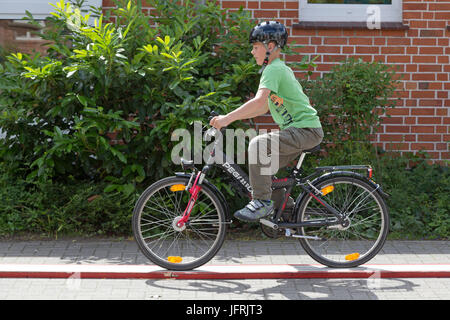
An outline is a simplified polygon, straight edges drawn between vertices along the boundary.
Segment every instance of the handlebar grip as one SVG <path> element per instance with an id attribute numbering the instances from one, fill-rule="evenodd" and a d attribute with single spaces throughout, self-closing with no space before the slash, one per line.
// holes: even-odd
<path id="1" fill-rule="evenodd" d="M 220 115 L 215 111 L 211 111 L 210 116 L 208 118 L 208 122 L 210 122 L 213 117 L 218 116 Z"/>
<path id="2" fill-rule="evenodd" d="M 218 116 L 220 115 L 217 112 L 213 111 L 211 111 L 210 116 L 208 118 L 208 123 L 210 122 L 213 117 Z M 225 132 L 225 127 L 224 127 L 220 129 L 220 131 L 223 135 Z"/>

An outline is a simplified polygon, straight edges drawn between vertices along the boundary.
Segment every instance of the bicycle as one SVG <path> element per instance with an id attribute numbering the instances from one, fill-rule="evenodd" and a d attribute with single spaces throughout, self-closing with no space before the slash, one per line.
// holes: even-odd
<path id="1" fill-rule="evenodd" d="M 388 233 L 389 219 L 388 208 L 384 199 L 389 196 L 372 179 L 373 169 L 368 165 L 355 165 L 316 167 L 312 174 L 305 176 L 301 167 L 306 155 L 320 151 L 320 145 L 308 150 L 303 150 L 296 165 L 286 178 L 279 179 L 275 177 L 272 180 L 272 190 L 281 189 L 286 190 L 284 200 L 277 205 L 272 216 L 258 220 L 264 233 L 274 238 L 278 237 L 282 232 L 287 237 L 298 238 L 302 247 L 311 258 L 327 267 L 342 268 L 356 267 L 372 259 L 382 249 Z M 152 184 L 140 195 L 133 212 L 132 223 L 133 235 L 142 253 L 155 264 L 170 270 L 192 270 L 210 261 L 220 249 L 224 241 L 227 227 L 232 222 L 228 204 L 224 196 L 217 187 L 205 178 L 213 166 L 217 166 L 232 179 L 232 186 L 251 199 L 252 190 L 247 174 L 220 150 L 215 148 L 217 141 L 211 151 L 210 157 L 201 170 L 196 169 L 192 161 L 181 160 L 183 172 L 175 173 L 175 176 L 164 178 Z M 294 186 L 300 187 L 302 191 L 295 201 L 294 207 L 286 211 L 286 204 Z M 211 126 L 206 133 L 212 136 L 217 135 L 219 131 Z M 215 155 L 224 160 L 219 165 L 213 161 Z M 365 175 L 358 172 L 365 171 Z"/>

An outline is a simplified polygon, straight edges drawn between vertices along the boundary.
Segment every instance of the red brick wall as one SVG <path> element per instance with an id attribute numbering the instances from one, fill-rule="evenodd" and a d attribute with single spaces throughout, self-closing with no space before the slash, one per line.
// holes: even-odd
<path id="1" fill-rule="evenodd" d="M 12 20 L 0 20 L 0 46 L 4 47 L 8 52 L 14 52 L 31 53 L 35 51 L 43 53 L 46 51 L 46 47 L 42 45 L 48 41 L 44 41 L 32 34 L 37 30 L 34 28 L 28 28 L 26 22 L 20 23 L 15 22 Z"/>
<path id="2" fill-rule="evenodd" d="M 298 1 L 264 1 L 221 0 L 223 7 L 233 9 L 243 6 L 252 12 L 254 17 L 261 21 L 271 19 L 277 20 L 289 27 L 290 39 L 305 47 L 299 50 L 300 55 L 319 56 L 314 76 L 319 76 L 328 71 L 336 62 L 349 57 L 360 57 L 366 61 L 377 61 L 398 66 L 403 76 L 400 103 L 396 108 L 389 111 L 390 118 L 385 117 L 382 127 L 376 137 L 376 143 L 387 149 L 392 148 L 401 151 L 411 151 L 426 150 L 435 161 L 450 159 L 448 147 L 450 139 L 450 119 L 449 115 L 450 99 L 449 95 L 450 85 L 449 73 L 450 69 L 449 57 L 450 53 L 449 39 L 450 35 L 450 0 L 427 1 L 423 0 L 403 0 L 403 24 L 409 26 L 407 30 L 370 30 L 366 28 L 350 29 L 341 28 L 313 29 L 298 28 L 294 25 L 299 22 Z M 262 124 L 269 121 L 267 117 L 262 117 L 257 121 Z"/>

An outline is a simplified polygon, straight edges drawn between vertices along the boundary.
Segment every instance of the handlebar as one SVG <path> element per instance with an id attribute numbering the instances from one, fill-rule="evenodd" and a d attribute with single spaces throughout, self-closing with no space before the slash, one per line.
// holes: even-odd
<path id="1" fill-rule="evenodd" d="M 212 136 L 217 136 L 215 135 L 219 132 L 224 135 L 225 129 L 224 127 L 220 129 L 220 131 L 216 129 L 217 128 L 211 126 L 207 131 L 207 135 L 208 134 Z M 215 111 L 211 111 L 210 116 L 208 118 L 208 125 L 212 118 L 220 115 Z"/>
<path id="2" fill-rule="evenodd" d="M 208 123 L 210 122 L 213 117 L 218 116 L 220 115 L 215 111 L 211 111 L 210 116 L 208 118 Z"/>

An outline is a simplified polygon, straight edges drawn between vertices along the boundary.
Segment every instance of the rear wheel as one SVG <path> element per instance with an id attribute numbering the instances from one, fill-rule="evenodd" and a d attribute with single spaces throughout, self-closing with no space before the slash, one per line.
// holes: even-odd
<path id="1" fill-rule="evenodd" d="M 198 267 L 206 263 L 213 258 L 222 245 L 225 237 L 226 228 L 225 213 L 221 202 L 211 189 L 203 185 L 187 222 L 181 227 L 176 224 L 182 217 L 191 195 L 186 189 L 189 180 L 184 177 L 170 177 L 158 181 L 146 189 L 137 201 L 133 214 L 132 223 L 134 237 L 144 255 L 157 265 L 172 270 L 190 270 Z"/>
<path id="2" fill-rule="evenodd" d="M 297 232 L 301 235 L 315 238 L 319 240 L 299 238 L 301 245 L 310 256 L 318 262 L 330 267 L 354 267 L 365 263 L 374 257 L 383 246 L 387 236 L 389 223 L 388 209 L 383 199 L 374 187 L 363 179 L 345 175 L 329 177 L 319 182 L 314 186 L 325 193 L 324 198 L 330 205 L 345 215 L 345 223 L 325 226 L 311 226 L 299 228 Z M 300 223 L 314 221 L 318 222 L 323 221 L 332 222 L 338 219 L 310 195 L 306 195 L 300 203 L 296 221 Z"/>

